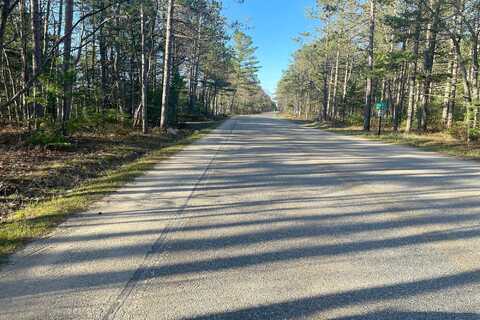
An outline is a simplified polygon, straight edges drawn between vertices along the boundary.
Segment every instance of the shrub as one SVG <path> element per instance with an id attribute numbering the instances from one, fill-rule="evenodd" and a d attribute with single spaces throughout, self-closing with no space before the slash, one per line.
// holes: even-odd
<path id="1" fill-rule="evenodd" d="M 470 137 L 470 140 L 473 141 L 478 141 L 480 138 L 480 129 L 478 128 L 471 128 L 469 133 Z"/>
<path id="2" fill-rule="evenodd" d="M 464 141 L 467 141 L 467 132 L 468 132 L 470 140 L 471 141 L 479 141 L 480 139 L 480 128 L 470 128 L 470 130 L 467 130 L 467 126 L 466 126 L 465 122 L 461 121 L 457 122 L 455 122 L 453 126 L 448 130 L 449 134 L 458 139 L 460 139 Z"/>
<path id="3" fill-rule="evenodd" d="M 92 108 L 87 108 L 77 117 L 68 121 L 67 128 L 69 133 L 83 132 L 94 133 L 101 133 L 107 131 L 119 131 L 123 128 L 132 126 L 130 116 L 115 109 L 109 109 L 102 112 L 98 112 Z"/>
<path id="4" fill-rule="evenodd" d="M 345 124 L 348 126 L 358 126 L 363 125 L 363 116 L 359 114 L 354 113 L 345 118 Z"/>
<path id="5" fill-rule="evenodd" d="M 466 141 L 467 139 L 467 131 L 466 126 L 464 122 L 455 122 L 449 130 L 448 128 L 448 133 L 455 138 L 460 139 Z"/>
<path id="6" fill-rule="evenodd" d="M 61 151 L 69 150 L 73 148 L 73 146 L 63 134 L 61 128 L 51 120 L 44 120 L 38 124 L 38 129 L 32 133 L 26 136 L 25 143 L 28 145 L 37 146 L 41 146 L 47 149 L 52 150 L 63 150 Z"/>
<path id="7" fill-rule="evenodd" d="M 62 146 L 58 147 L 63 149 L 71 146 L 70 144 L 63 135 L 52 127 L 43 126 L 29 136 L 26 141 L 28 144 L 36 146 L 46 146 L 47 148 L 58 149 L 54 146 Z"/>

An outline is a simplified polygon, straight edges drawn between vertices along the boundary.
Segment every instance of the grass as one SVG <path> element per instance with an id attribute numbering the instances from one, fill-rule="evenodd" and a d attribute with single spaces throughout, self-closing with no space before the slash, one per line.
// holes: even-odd
<path id="1" fill-rule="evenodd" d="M 56 197 L 30 205 L 9 215 L 7 219 L 0 225 L 0 265 L 7 261 L 9 255 L 13 253 L 30 241 L 45 235 L 63 221 L 70 214 L 83 211 L 106 195 L 113 192 L 125 184 L 131 181 L 163 160 L 178 152 L 186 146 L 207 134 L 213 128 L 206 128 L 176 142 L 173 142 L 142 157 L 113 170 L 107 170 L 105 174 L 100 177 L 86 181 L 64 195 Z"/>
<path id="2" fill-rule="evenodd" d="M 411 146 L 424 150 L 437 152 L 465 159 L 480 160 L 480 145 L 477 143 L 468 144 L 461 140 L 455 138 L 445 132 L 425 133 L 408 133 L 388 131 L 384 132 L 378 137 L 376 129 L 372 129 L 372 131 L 368 132 L 363 131 L 361 127 L 334 127 L 327 123 L 310 122 L 306 126 L 344 135 L 357 136 L 373 140 L 395 144 Z"/>

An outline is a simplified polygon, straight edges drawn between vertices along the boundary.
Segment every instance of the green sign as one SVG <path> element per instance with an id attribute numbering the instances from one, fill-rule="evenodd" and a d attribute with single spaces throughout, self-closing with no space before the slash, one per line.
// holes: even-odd
<path id="1" fill-rule="evenodd" d="M 383 101 L 379 102 L 378 101 L 375 105 L 375 107 L 377 111 L 386 110 L 387 108 L 387 103 Z"/>

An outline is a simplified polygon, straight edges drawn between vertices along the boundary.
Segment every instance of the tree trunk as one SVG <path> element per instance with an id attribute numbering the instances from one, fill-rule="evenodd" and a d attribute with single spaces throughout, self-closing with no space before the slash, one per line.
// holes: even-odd
<path id="1" fill-rule="evenodd" d="M 336 121 L 337 107 L 338 100 L 337 99 L 338 78 L 339 70 L 339 59 L 340 53 L 338 49 L 337 48 L 336 57 L 335 68 L 335 72 L 333 89 L 333 93 L 332 112 L 332 118 L 334 122 Z"/>
<path id="2" fill-rule="evenodd" d="M 330 69 L 330 73 L 328 83 L 328 90 L 327 105 L 328 115 L 329 119 L 333 119 L 332 114 L 332 102 L 331 104 L 332 98 L 332 86 L 335 68 L 335 66 L 333 63 Z"/>
<path id="3" fill-rule="evenodd" d="M 366 101 L 364 109 L 364 121 L 363 128 L 366 132 L 370 130 L 370 126 L 371 112 L 373 100 L 373 64 L 374 44 L 375 22 L 375 12 L 376 0 L 370 0 L 369 33 L 368 53 L 367 68 L 368 76 L 367 74 L 366 93 Z"/>
<path id="4" fill-rule="evenodd" d="M 407 70 L 408 66 L 407 63 L 403 63 L 401 73 L 399 78 L 398 89 L 396 97 L 396 99 L 394 107 L 393 128 L 394 132 L 398 131 L 401 120 L 402 115 L 404 110 L 403 111 L 405 92 L 405 83 L 406 83 L 405 79 L 407 74 Z M 404 50 L 404 47 L 401 49 Z"/>
<path id="5" fill-rule="evenodd" d="M 413 53 L 412 61 L 410 64 L 410 72 L 408 94 L 407 121 L 406 125 L 405 132 L 410 132 L 412 127 L 413 121 L 413 117 L 415 109 L 416 83 L 418 68 L 418 55 L 419 47 L 420 29 L 420 25 L 421 13 L 420 8 L 417 8 L 418 12 L 415 21 L 414 40 L 412 53 Z"/>
<path id="6" fill-rule="evenodd" d="M 467 142 L 471 141 L 470 140 L 471 116 L 472 106 L 472 95 L 471 84 L 468 76 L 468 72 L 467 68 L 465 64 L 465 60 L 463 57 L 459 40 L 455 37 L 452 37 L 452 39 L 456 53 L 457 58 L 457 62 L 463 79 L 464 99 L 465 104 L 466 112 L 465 120 L 467 128 Z"/>
<path id="7" fill-rule="evenodd" d="M 164 60 L 163 80 L 162 95 L 161 117 L 160 122 L 160 128 L 165 130 L 167 123 L 167 112 L 169 100 L 170 79 L 171 71 L 171 58 L 172 44 L 173 24 L 174 4 L 174 0 L 168 0 L 167 16 L 166 27 L 165 39 Z"/>
<path id="8" fill-rule="evenodd" d="M 450 104 L 451 98 L 451 89 L 452 83 L 451 79 L 453 78 L 454 68 L 454 62 L 452 48 L 450 51 L 448 63 L 449 81 L 446 82 L 443 101 L 442 112 L 442 122 L 445 128 L 446 126 L 447 128 L 447 121 L 449 113 Z"/>
<path id="9" fill-rule="evenodd" d="M 448 113 L 447 117 L 446 126 L 447 128 L 451 128 L 453 124 L 453 120 L 455 107 L 456 103 L 456 91 L 458 76 L 458 65 L 457 60 L 456 53 L 454 54 L 453 63 L 452 76 L 450 82 L 451 82 L 450 87 L 450 97 L 448 109 Z"/>
<path id="10" fill-rule="evenodd" d="M 109 101 L 107 93 L 108 89 L 107 66 L 107 55 L 106 32 L 105 28 L 102 26 L 99 31 L 99 42 L 100 64 L 100 78 L 101 84 L 100 82 L 101 94 L 101 103 L 98 111 L 103 111 L 108 107 Z M 103 10 L 100 16 L 100 22 L 105 19 L 105 13 Z M 101 3 L 103 6 L 104 0 L 102 0 Z"/>
<path id="11" fill-rule="evenodd" d="M 143 1 L 140 6 L 141 28 L 141 51 L 142 49 L 141 56 L 141 94 L 142 116 L 142 131 L 145 135 L 148 130 L 147 107 L 147 74 L 146 65 L 145 30 L 144 3 L 143 5 Z"/>
<path id="12" fill-rule="evenodd" d="M 432 8 L 432 13 L 431 22 L 427 25 L 426 46 L 424 50 L 424 64 L 423 62 L 424 75 L 422 99 L 420 107 L 418 110 L 417 120 L 418 118 L 418 129 L 427 130 L 428 122 L 429 107 L 431 91 L 432 77 L 432 72 L 436 45 L 436 41 L 438 30 L 438 25 L 440 16 L 441 2 L 440 0 L 429 0 Z"/>
<path id="13" fill-rule="evenodd" d="M 70 115 L 72 100 L 72 77 L 70 73 L 72 72 L 71 59 L 72 59 L 71 55 L 72 31 L 71 33 L 73 22 L 73 0 L 65 0 L 65 34 L 67 35 L 64 41 L 63 68 L 63 72 L 66 77 L 64 79 L 64 95 L 63 99 L 62 122 L 62 128 L 63 134 L 66 134 L 66 121 L 68 121 Z"/>
<path id="14" fill-rule="evenodd" d="M 197 98 L 197 92 L 199 71 L 200 59 L 199 54 L 200 56 L 200 48 L 202 25 L 202 19 L 198 17 L 198 27 L 196 31 L 197 32 L 194 44 L 194 52 L 192 58 L 192 63 L 190 72 L 189 87 L 189 99 L 188 104 L 190 113 L 194 111 Z"/>
<path id="15" fill-rule="evenodd" d="M 41 58 L 42 39 L 41 16 L 38 0 L 30 0 L 30 8 L 32 40 L 33 51 L 32 62 L 32 77 L 38 74 L 42 63 Z M 36 102 L 38 91 L 38 84 L 36 80 L 32 86 L 33 94 L 33 116 L 35 120 L 34 126 L 37 127 L 37 123 L 36 118 L 38 110 L 37 109 L 37 102 Z"/>
<path id="16" fill-rule="evenodd" d="M 59 0 L 58 11 L 58 27 L 56 31 L 56 35 L 57 39 L 61 38 L 62 33 L 63 11 L 63 0 Z M 57 96 L 56 101 L 56 121 L 61 123 L 63 118 L 63 99 Z M 51 67 L 52 73 L 54 69 L 55 71 L 55 78 L 57 78 L 57 74 L 59 73 L 62 66 L 58 65 L 60 64 L 52 63 L 52 69 Z M 55 56 L 59 56 L 59 47 L 57 47 L 54 51 Z"/>
<path id="17" fill-rule="evenodd" d="M 478 121 L 479 105 L 480 101 L 479 78 L 479 69 L 478 48 L 478 33 L 472 36 L 472 45 L 471 43 L 472 49 L 471 55 L 472 67 L 472 74 L 471 78 L 472 88 L 472 97 L 475 101 L 474 116 L 474 127 L 477 127 Z"/>
<path id="18" fill-rule="evenodd" d="M 327 119 L 328 107 L 328 64 L 326 60 L 324 64 L 323 83 L 323 121 L 326 121 Z"/>
<path id="19" fill-rule="evenodd" d="M 345 66 L 344 78 L 343 85 L 341 101 L 342 110 L 341 112 L 343 120 L 345 117 L 345 101 L 347 93 L 348 78 L 349 72 L 349 65 L 350 61 L 349 60 L 349 56 L 347 56 Z"/>
<path id="20" fill-rule="evenodd" d="M 13 9 L 12 1 L 10 0 L 3 0 L 3 4 L 2 9 L 0 15 L 0 50 L 3 51 L 4 37 L 8 18 L 10 14 Z M 22 1 L 24 0 L 19 0 Z"/>
<path id="21" fill-rule="evenodd" d="M 27 27 L 25 9 L 25 5 L 24 0 L 20 0 L 19 11 L 21 24 L 20 28 L 21 46 L 20 55 L 21 53 L 21 63 L 22 67 L 21 76 L 22 87 L 25 87 L 29 79 L 28 68 L 28 61 L 27 57 L 28 47 L 27 40 L 28 42 L 27 31 Z M 20 95 L 20 103 L 24 117 L 23 117 L 25 121 L 29 122 L 28 115 L 28 110 L 26 100 L 26 96 L 28 95 L 28 91 Z"/>
<path id="22" fill-rule="evenodd" d="M 49 38 L 48 33 L 49 29 L 49 22 L 51 7 L 51 0 L 47 0 L 47 4 L 46 5 L 44 22 L 43 29 L 43 33 L 42 40 L 43 38 L 42 47 L 42 56 L 46 56 L 48 48 L 48 42 Z"/>

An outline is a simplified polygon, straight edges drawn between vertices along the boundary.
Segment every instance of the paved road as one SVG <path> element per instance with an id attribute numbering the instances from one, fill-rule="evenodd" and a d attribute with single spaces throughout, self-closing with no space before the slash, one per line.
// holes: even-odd
<path id="1" fill-rule="evenodd" d="M 12 258 L 10 263 L 0 274 L 0 319 L 370 319 L 480 319 L 480 164 L 458 160 L 412 149 L 330 134 L 267 115 L 238 117 L 226 122 L 222 127 L 108 198 L 91 211 L 71 218 L 49 238 L 36 242 Z"/>

